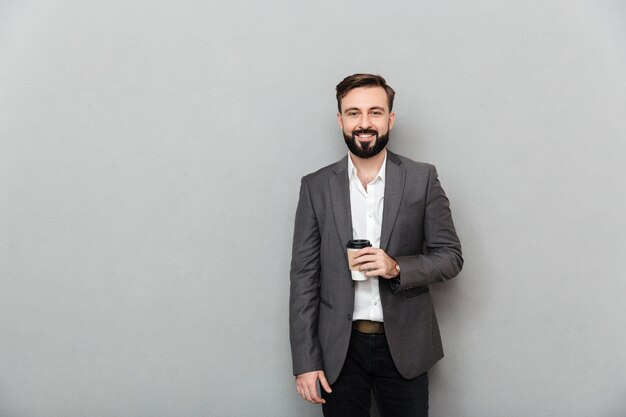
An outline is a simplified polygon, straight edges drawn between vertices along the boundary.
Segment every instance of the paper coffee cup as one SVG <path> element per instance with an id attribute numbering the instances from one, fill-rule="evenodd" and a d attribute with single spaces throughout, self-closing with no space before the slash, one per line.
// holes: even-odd
<path id="1" fill-rule="evenodd" d="M 354 257 L 357 251 L 366 247 L 371 247 L 371 243 L 367 240 L 363 239 L 355 239 L 349 241 L 347 245 L 347 254 L 350 271 L 351 269 L 352 280 L 357 281 L 363 281 L 368 278 L 364 272 L 360 271 L 358 266 L 354 265 Z"/>

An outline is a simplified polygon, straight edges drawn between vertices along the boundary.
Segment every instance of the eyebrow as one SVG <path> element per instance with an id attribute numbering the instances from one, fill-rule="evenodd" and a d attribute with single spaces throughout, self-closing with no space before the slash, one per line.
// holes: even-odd
<path id="1" fill-rule="evenodd" d="M 380 110 L 385 111 L 385 109 L 383 107 L 379 106 L 375 106 L 368 109 L 369 111 L 374 110 Z M 346 108 L 344 111 L 344 113 L 350 111 L 357 110 L 355 111 L 360 111 L 360 109 L 355 107 L 349 107 L 351 108 Z"/>

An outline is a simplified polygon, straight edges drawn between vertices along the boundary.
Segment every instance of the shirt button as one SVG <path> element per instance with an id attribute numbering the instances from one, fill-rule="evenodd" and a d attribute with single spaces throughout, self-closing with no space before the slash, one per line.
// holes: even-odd
<path id="1" fill-rule="evenodd" d="M 377 306 L 378 304 L 376 301 L 374 303 L 373 301 L 373 305 Z"/>

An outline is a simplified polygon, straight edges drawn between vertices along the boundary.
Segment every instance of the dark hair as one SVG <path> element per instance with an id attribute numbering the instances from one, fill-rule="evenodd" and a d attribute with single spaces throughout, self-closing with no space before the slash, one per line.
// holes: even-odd
<path id="1" fill-rule="evenodd" d="M 387 95 L 389 111 L 391 111 L 393 107 L 393 103 L 395 92 L 386 82 L 384 78 L 378 75 L 368 74 L 353 74 L 343 79 L 336 87 L 336 95 L 339 111 L 341 114 L 341 100 L 353 89 L 363 87 L 380 87 L 384 88 Z"/>

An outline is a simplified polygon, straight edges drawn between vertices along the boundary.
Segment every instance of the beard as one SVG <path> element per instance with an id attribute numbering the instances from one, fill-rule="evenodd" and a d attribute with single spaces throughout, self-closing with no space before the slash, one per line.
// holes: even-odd
<path id="1" fill-rule="evenodd" d="M 378 137 L 378 132 L 368 129 L 363 130 L 354 130 L 350 136 L 344 130 L 343 134 L 345 142 L 350 152 L 359 158 L 368 159 L 380 153 L 386 146 L 389 140 L 389 130 L 384 134 Z M 361 142 L 357 144 L 358 139 L 357 134 L 368 133 L 375 135 L 375 140 L 369 143 L 365 143 Z"/>

